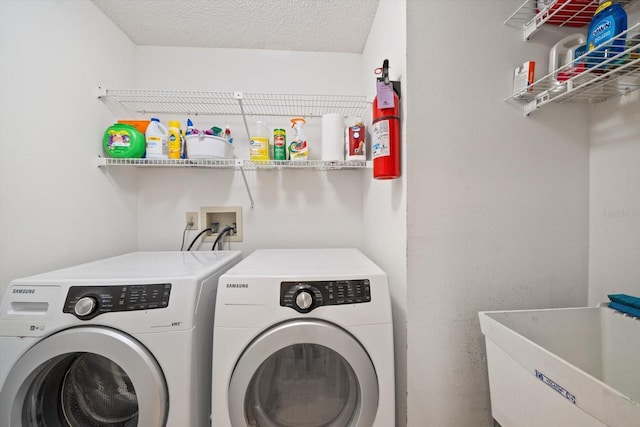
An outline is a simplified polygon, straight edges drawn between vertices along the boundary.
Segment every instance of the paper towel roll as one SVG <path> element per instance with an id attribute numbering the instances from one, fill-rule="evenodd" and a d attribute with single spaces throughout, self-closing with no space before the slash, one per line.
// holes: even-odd
<path id="1" fill-rule="evenodd" d="M 340 161 L 344 160 L 344 131 L 345 127 L 344 123 L 344 119 L 342 115 L 337 113 L 330 113 L 322 116 L 322 160 L 333 160 Z"/>

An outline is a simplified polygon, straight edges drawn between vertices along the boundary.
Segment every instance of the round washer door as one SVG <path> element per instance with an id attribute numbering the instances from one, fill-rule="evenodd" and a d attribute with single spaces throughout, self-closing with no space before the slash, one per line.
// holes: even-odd
<path id="1" fill-rule="evenodd" d="M 228 397 L 230 418 L 233 427 L 255 426 L 264 427 L 366 427 L 372 426 L 377 412 L 379 395 L 377 376 L 371 359 L 360 343 L 348 332 L 334 324 L 317 320 L 295 320 L 278 325 L 263 333 L 248 346 L 239 358 L 231 377 Z"/>
<path id="2" fill-rule="evenodd" d="M 165 379 L 154 357 L 138 341 L 127 335 L 112 329 L 101 327 L 78 327 L 60 332 L 46 338 L 34 345 L 18 360 L 9 373 L 0 393 L 0 424 L 14 427 L 75 427 L 88 426 L 111 427 L 161 427 L 165 425 L 168 408 L 168 397 Z"/>

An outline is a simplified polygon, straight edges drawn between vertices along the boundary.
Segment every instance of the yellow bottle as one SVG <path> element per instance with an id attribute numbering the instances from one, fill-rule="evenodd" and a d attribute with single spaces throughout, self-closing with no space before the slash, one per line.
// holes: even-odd
<path id="1" fill-rule="evenodd" d="M 265 123 L 257 120 L 255 128 L 250 137 L 250 161 L 270 161 L 269 150 L 269 131 Z"/>
<path id="2" fill-rule="evenodd" d="M 181 159 L 181 138 L 180 121 L 169 121 L 168 125 L 168 159 Z"/>

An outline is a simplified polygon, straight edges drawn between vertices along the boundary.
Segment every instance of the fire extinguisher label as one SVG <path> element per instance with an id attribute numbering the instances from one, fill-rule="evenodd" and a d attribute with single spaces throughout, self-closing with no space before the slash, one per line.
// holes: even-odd
<path id="1" fill-rule="evenodd" d="M 372 125 L 372 158 L 384 157 L 390 155 L 389 120 L 382 120 L 377 122 Z"/>
<path id="2" fill-rule="evenodd" d="M 390 109 L 395 108 L 395 104 L 394 93 L 393 88 L 391 83 L 385 84 L 383 80 L 378 80 L 376 86 L 376 96 L 378 105 L 380 109 Z"/>

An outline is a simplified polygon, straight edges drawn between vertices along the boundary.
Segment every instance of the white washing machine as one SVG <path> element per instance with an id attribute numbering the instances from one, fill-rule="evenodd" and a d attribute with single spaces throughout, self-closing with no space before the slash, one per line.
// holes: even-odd
<path id="1" fill-rule="evenodd" d="M 217 283 L 221 274 L 242 259 L 239 251 L 211 252 L 136 252 L 13 281 L 2 298 L 0 309 L 0 425 L 10 427 L 110 426 L 171 427 L 210 426 L 212 330 Z"/>
<path id="2" fill-rule="evenodd" d="M 272 427 L 389 427 L 395 425 L 395 394 L 393 328 L 387 275 L 356 249 L 310 249 L 306 250 L 257 250 L 220 277 L 214 325 L 212 420 L 215 427 L 242 427 L 249 426 Z"/>

